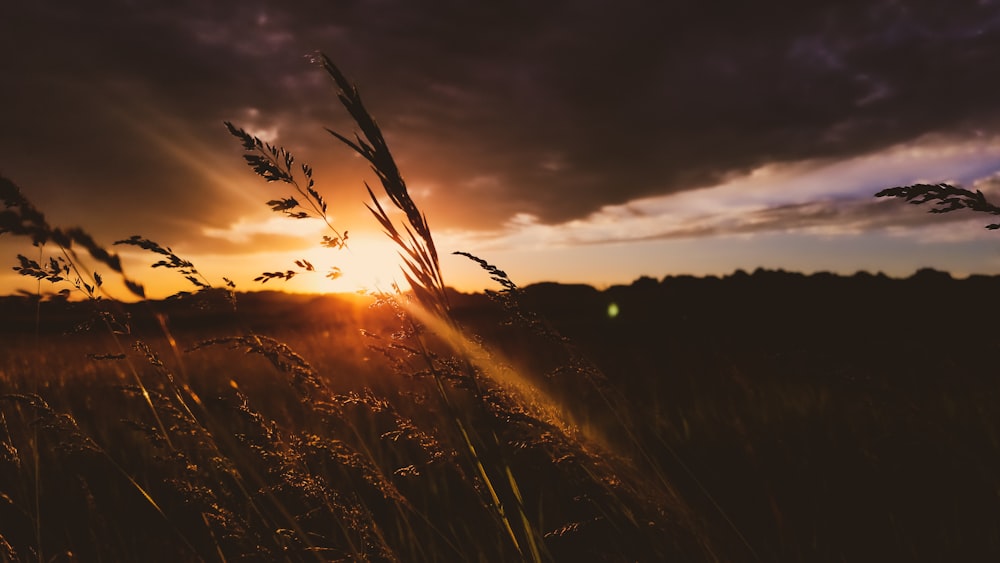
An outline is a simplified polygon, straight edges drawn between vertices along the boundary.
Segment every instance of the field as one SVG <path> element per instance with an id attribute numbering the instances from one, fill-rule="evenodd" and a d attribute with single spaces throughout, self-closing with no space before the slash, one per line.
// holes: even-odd
<path id="1" fill-rule="evenodd" d="M 448 405 L 431 376 L 391 334 L 399 316 L 363 301 L 257 293 L 238 296 L 238 314 L 226 312 L 226 300 L 163 302 L 129 307 L 131 338 L 149 346 L 125 350 L 125 359 L 93 359 L 93 355 L 121 353 L 108 333 L 66 330 L 93 316 L 94 304 L 43 304 L 37 325 L 30 299 L 6 301 L 2 364 L 2 533 L 11 560 L 236 560 L 512 560 L 538 558 L 545 560 L 755 560 L 767 561 L 986 560 L 1000 552 L 1000 387 L 995 376 L 996 337 L 971 330 L 996 314 L 994 277 L 957 281 L 929 271 L 908 280 L 758 272 L 719 279 L 645 279 L 601 292 L 582 286 L 538 285 L 520 291 L 521 307 L 545 320 L 543 328 L 506 323 L 511 311 L 481 295 L 451 295 L 456 318 L 491 349 L 490 362 L 530 380 L 530 388 L 497 384 L 497 397 L 446 378 Z M 975 309 L 937 306 L 942 295 L 979 304 Z M 475 455 L 470 453 L 460 427 L 477 436 Z M 261 339 L 218 340 L 244 331 Z M 621 311 L 612 319 L 606 311 L 613 301 Z M 570 341 L 552 341 L 556 330 Z"/>
<path id="2" fill-rule="evenodd" d="M 490 262 L 468 254 L 501 289 L 461 295 L 446 286 L 427 219 L 410 196 L 379 129 L 354 88 L 328 58 L 316 56 L 359 131 L 352 137 L 330 132 L 371 165 L 385 195 L 368 188 L 370 213 L 399 250 L 407 288 L 365 296 L 299 296 L 275 292 L 236 293 L 233 281 L 208 279 L 173 250 L 137 235 L 115 242 L 150 252 L 189 287 L 165 300 L 146 300 L 143 285 L 125 275 L 120 258 L 84 230 L 54 227 L 14 182 L 0 176 L 0 233 L 23 237 L 38 246 L 37 259 L 19 255 L 15 271 L 39 282 L 38 293 L 0 298 L 0 559 L 13 561 L 993 561 L 1000 557 L 1000 383 L 996 368 L 999 277 L 954 278 L 928 269 L 902 281 L 861 273 L 849 278 L 758 270 L 719 278 L 646 278 L 607 290 L 544 283 L 522 288 Z M 294 195 L 265 202 L 288 219 L 322 221 L 327 234 L 317 243 L 335 253 L 349 247 L 348 233 L 332 223 L 311 171 L 286 151 L 227 123 L 253 172 Z M 893 188 L 878 195 L 998 214 L 982 194 L 942 184 Z M 300 258 L 294 268 L 264 272 L 254 281 L 276 285 L 298 275 L 317 275 L 314 265 Z M 135 302 L 114 299 L 102 284 L 113 277 Z"/>

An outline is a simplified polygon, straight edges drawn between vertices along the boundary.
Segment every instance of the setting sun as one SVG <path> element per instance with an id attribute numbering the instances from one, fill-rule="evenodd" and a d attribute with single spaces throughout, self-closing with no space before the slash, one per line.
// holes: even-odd
<path id="1" fill-rule="evenodd" d="M 290 290 L 313 293 L 344 292 L 366 292 L 391 291 L 394 283 L 405 289 L 406 285 L 399 266 L 398 250 L 386 237 L 374 234 L 351 236 L 345 249 L 318 248 L 306 251 L 294 256 L 307 260 L 315 267 L 317 271 L 304 273 L 289 282 L 295 284 Z M 259 268 L 267 268 L 267 258 L 261 256 L 258 262 Z M 326 275 L 336 268 L 336 276 Z"/>

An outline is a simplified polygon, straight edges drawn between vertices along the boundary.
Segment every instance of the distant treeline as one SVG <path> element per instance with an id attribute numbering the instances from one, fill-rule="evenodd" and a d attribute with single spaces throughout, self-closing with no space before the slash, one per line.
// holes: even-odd
<path id="1" fill-rule="evenodd" d="M 847 325 L 896 330 L 897 322 L 925 324 L 933 317 L 942 322 L 963 323 L 997 317 L 1000 276 L 973 275 L 962 279 L 953 278 L 949 273 L 925 268 L 904 279 L 862 272 L 847 276 L 823 272 L 809 275 L 778 270 L 758 269 L 751 273 L 740 270 L 723 277 L 668 276 L 660 280 L 643 276 L 629 285 L 617 285 L 601 290 L 582 284 L 539 283 L 520 288 L 517 300 L 523 310 L 536 313 L 571 332 L 638 324 L 633 330 L 655 334 L 685 329 L 724 332 L 761 331 L 762 325 L 816 324 L 842 328 Z M 138 329 L 156 329 L 156 315 L 165 315 L 173 328 L 221 328 L 228 325 L 264 330 L 270 327 L 294 328 L 343 321 L 367 309 L 367 301 L 352 294 L 308 295 L 263 291 L 236 294 L 236 309 L 220 294 L 197 294 L 180 299 L 124 304 L 108 302 L 67 302 L 28 295 L 0 296 L 0 332 L 23 332 L 29 327 L 45 332 L 76 331 L 103 308 L 124 307 Z M 468 294 L 451 291 L 448 296 L 457 316 L 475 325 L 503 313 L 484 293 Z M 608 310 L 613 302 L 616 314 L 611 318 Z M 724 321 L 726 328 L 710 326 Z M 964 332 L 979 324 L 965 325 Z"/>

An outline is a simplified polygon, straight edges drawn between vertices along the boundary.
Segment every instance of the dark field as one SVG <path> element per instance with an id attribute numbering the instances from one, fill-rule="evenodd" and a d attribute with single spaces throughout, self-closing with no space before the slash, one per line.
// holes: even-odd
<path id="1" fill-rule="evenodd" d="M 0 302 L 0 560 L 36 561 L 325 560 L 471 561 L 993 561 L 1000 557 L 1000 481 L 999 278 L 954 279 L 928 270 L 904 281 L 866 275 L 847 278 L 759 271 L 720 279 L 645 279 L 601 292 L 582 286 L 537 285 L 525 289 L 507 309 L 482 295 L 450 295 L 454 318 L 488 350 L 456 355 L 440 331 L 410 325 L 388 305 L 371 307 L 368 302 L 270 293 L 238 295 L 236 309 L 207 293 L 181 301 L 119 305 L 101 302 L 35 305 L 17 297 Z M 473 357 L 476 379 L 462 379 L 453 364 Z M 90 328 L 77 328 L 103 310 Z"/>

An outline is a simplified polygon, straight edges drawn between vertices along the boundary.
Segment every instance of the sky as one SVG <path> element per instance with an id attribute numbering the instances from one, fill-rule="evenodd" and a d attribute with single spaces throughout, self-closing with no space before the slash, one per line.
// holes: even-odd
<path id="1" fill-rule="evenodd" d="M 990 218 L 969 211 L 933 216 L 924 208 L 872 197 L 883 188 L 920 182 L 951 182 L 1000 198 L 1000 6 L 998 1 L 769 1 L 750 3 L 694 1 L 407 2 L 402 0 L 310 1 L 49 1 L 6 4 L 0 23 L 0 174 L 14 181 L 55 226 L 82 226 L 104 245 L 136 234 L 157 241 L 193 263 L 215 285 L 228 276 L 241 290 L 340 291 L 389 287 L 401 278 L 395 253 L 366 209 L 365 182 L 378 186 L 372 171 L 324 128 L 350 134 L 355 130 L 322 69 L 310 62 L 316 52 L 326 53 L 355 84 L 384 132 L 414 199 L 427 216 L 440 250 L 445 282 L 467 292 L 493 286 L 486 273 L 452 251 L 468 251 L 504 269 L 518 285 L 548 281 L 608 286 L 644 276 L 719 275 L 760 267 L 810 273 L 872 271 L 902 277 L 927 266 L 961 275 L 1000 273 L 1000 235 L 983 228 Z M 223 126 L 225 120 L 287 150 L 314 168 L 317 188 L 328 199 L 330 223 L 350 233 L 349 250 L 322 249 L 323 222 L 285 218 L 272 212 L 265 201 L 290 195 L 288 186 L 265 182 L 244 165 L 242 148 Z M 117 246 L 130 276 L 145 282 L 154 298 L 188 287 L 177 273 L 149 269 L 157 257 L 133 248 Z M 40 251 L 8 234 L 0 236 L 0 294 L 37 286 L 12 271 L 18 252 L 37 258 Z M 251 280 L 262 272 L 291 269 L 298 258 L 344 271 L 343 278 L 331 282 L 319 272 L 261 286 Z"/>

